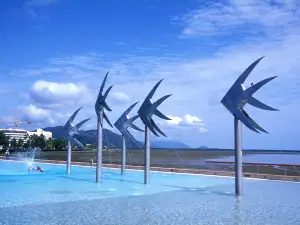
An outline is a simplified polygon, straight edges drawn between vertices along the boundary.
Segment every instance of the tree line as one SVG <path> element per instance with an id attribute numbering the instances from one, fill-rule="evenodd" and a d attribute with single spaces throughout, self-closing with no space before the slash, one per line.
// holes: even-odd
<path id="1" fill-rule="evenodd" d="M 35 134 L 33 135 L 28 136 L 25 140 L 25 141 L 21 139 L 17 140 L 18 139 L 12 138 L 12 139 L 7 136 L 6 136 L 4 132 L 0 131 L 0 149 L 4 150 L 23 150 L 33 148 L 39 148 L 42 150 L 66 150 L 67 146 L 67 141 L 61 138 L 52 139 L 52 138 L 47 139 L 43 134 L 39 135 L 39 136 Z"/>

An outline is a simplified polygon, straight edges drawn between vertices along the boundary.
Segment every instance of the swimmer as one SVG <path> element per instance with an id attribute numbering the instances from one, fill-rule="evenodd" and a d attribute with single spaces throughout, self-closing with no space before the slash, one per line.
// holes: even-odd
<path id="1" fill-rule="evenodd" d="M 38 165 L 37 168 L 33 168 L 31 165 L 28 169 L 28 172 L 36 171 L 37 172 L 43 172 L 43 171 Z"/>
<path id="2" fill-rule="evenodd" d="M 5 154 L 5 158 L 8 159 L 9 159 L 9 150 L 6 150 Z"/>
<path id="3" fill-rule="evenodd" d="M 40 172 L 44 172 L 43 171 L 38 165 L 36 171 Z"/>

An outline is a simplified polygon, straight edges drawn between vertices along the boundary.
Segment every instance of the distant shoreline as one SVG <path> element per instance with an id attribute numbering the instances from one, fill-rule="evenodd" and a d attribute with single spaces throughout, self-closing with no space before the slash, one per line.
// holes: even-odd
<path id="1" fill-rule="evenodd" d="M 152 151 L 177 151 L 196 152 L 203 152 L 207 153 L 208 152 L 223 152 L 230 153 L 234 152 L 234 149 L 227 149 L 207 148 L 202 148 L 204 149 L 198 148 L 151 148 Z M 271 154 L 269 153 L 274 153 L 281 154 L 279 153 L 286 154 L 290 154 L 288 153 L 295 154 L 300 154 L 300 150 L 269 150 L 263 149 L 265 150 L 253 149 L 245 149 L 242 151 L 249 153 L 255 153 L 262 154 L 266 153 Z M 72 151 L 78 152 L 95 151 L 96 151 L 96 149 L 92 149 L 82 150 L 73 149 Z M 127 150 L 132 151 L 144 151 L 144 148 L 127 148 Z M 43 150 L 43 152 L 66 152 L 66 149 L 62 150 Z M 120 149 L 109 148 L 106 150 L 104 150 L 105 152 L 110 150 L 113 151 L 123 151 Z M 21 150 L 10 150 L 10 152 L 18 152 Z M 1 154 L 1 148 L 0 150 L 0 156 Z M 4 150 L 2 150 L 2 153 L 4 153 Z"/>
<path id="2" fill-rule="evenodd" d="M 161 151 L 165 150 L 182 151 L 200 151 L 207 152 L 211 151 L 218 152 L 232 152 L 235 150 L 233 149 L 227 149 L 209 148 L 185 148 L 187 149 L 179 148 L 151 148 L 151 150 L 161 150 Z M 256 153 L 273 153 L 271 152 L 278 153 L 299 153 L 300 155 L 300 150 L 269 150 L 265 149 L 261 150 L 257 149 L 243 149 L 243 151 L 251 152 Z M 143 148 L 139 149 L 128 149 L 131 150 L 143 150 Z"/>

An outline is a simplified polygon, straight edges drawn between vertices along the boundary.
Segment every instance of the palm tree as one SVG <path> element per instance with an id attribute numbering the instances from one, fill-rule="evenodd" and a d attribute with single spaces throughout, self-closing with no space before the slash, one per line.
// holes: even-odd
<path id="1" fill-rule="evenodd" d="M 11 148 L 14 150 L 15 150 L 17 146 L 17 142 L 15 138 L 13 138 L 10 143 Z"/>
<path id="2" fill-rule="evenodd" d="M 21 139 L 19 139 L 17 143 L 17 148 L 20 148 L 18 149 L 23 148 L 23 140 Z"/>

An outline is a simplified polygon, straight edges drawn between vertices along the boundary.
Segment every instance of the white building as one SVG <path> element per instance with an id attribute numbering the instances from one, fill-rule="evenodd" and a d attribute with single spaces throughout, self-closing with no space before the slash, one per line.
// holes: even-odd
<path id="1" fill-rule="evenodd" d="M 24 142 L 28 140 L 28 135 L 29 137 L 28 131 L 27 131 L 23 129 L 15 129 L 12 128 L 8 129 L 0 129 L 0 131 L 2 131 L 9 139 L 10 140 L 16 139 L 16 141 L 20 140 L 20 138 Z"/>
<path id="2" fill-rule="evenodd" d="M 28 131 L 28 135 L 31 136 L 35 134 L 35 135 L 40 136 L 42 133 L 44 137 L 45 136 L 46 140 L 47 139 L 51 138 L 52 140 L 52 132 L 46 131 L 43 130 L 39 128 L 39 129 L 36 130 L 38 131 L 32 132 Z"/>

